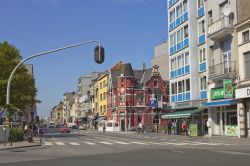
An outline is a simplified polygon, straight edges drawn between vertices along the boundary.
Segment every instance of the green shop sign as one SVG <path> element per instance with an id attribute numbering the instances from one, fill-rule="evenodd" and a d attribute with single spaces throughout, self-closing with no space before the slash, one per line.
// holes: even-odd
<path id="1" fill-rule="evenodd" d="M 233 96 L 234 88 L 233 83 L 231 79 L 224 79 L 223 82 L 224 87 L 223 85 L 224 89 L 224 98 L 232 98 Z"/>
<path id="2" fill-rule="evenodd" d="M 224 89 L 222 88 L 218 89 L 212 89 L 210 93 L 211 97 L 211 99 L 223 99 L 224 97 Z"/>

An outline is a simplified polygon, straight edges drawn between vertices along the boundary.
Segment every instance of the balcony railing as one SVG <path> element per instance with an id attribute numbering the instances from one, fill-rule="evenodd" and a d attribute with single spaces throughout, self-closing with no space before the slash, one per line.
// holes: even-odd
<path id="1" fill-rule="evenodd" d="M 226 61 L 221 63 L 220 63 L 209 67 L 209 76 L 210 78 L 213 77 L 219 76 L 232 73 L 236 73 L 236 62 L 234 61 Z"/>
<path id="2" fill-rule="evenodd" d="M 219 39 L 222 38 L 230 33 L 231 33 L 231 31 L 233 27 L 233 20 L 228 16 L 224 16 L 224 17 L 214 22 L 213 23 L 210 19 L 209 23 L 210 25 L 208 27 L 208 38 L 209 38 L 213 40 Z"/>

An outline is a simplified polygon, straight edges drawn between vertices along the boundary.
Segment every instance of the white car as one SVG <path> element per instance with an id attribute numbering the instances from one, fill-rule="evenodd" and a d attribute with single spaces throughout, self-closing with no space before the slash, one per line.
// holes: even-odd
<path id="1" fill-rule="evenodd" d="M 68 123 L 67 127 L 72 128 L 74 128 L 78 125 L 75 123 Z"/>

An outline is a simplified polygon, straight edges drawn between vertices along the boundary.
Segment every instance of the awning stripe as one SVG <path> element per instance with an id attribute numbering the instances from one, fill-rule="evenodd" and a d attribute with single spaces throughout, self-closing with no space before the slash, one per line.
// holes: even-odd
<path id="1" fill-rule="evenodd" d="M 224 106 L 232 105 L 236 104 L 235 101 L 235 99 L 231 99 L 227 100 L 223 100 L 215 101 L 207 102 L 202 105 L 205 107 L 209 107 Z"/>

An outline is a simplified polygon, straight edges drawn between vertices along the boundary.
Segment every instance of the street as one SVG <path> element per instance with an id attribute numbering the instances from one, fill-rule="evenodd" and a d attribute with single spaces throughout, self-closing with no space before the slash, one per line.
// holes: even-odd
<path id="1" fill-rule="evenodd" d="M 241 145 L 229 143 L 213 142 L 207 142 L 187 139 L 180 137 L 178 139 L 169 137 L 165 135 L 128 133 L 105 133 L 93 131 L 79 131 L 75 130 L 68 134 L 49 133 L 44 135 L 44 145 L 40 147 L 16 149 L 0 151 L 0 163 L 7 165 L 46 165 L 59 164 L 63 166 L 66 165 L 119 165 L 163 165 L 212 165 L 233 165 L 237 164 L 248 165 L 250 160 L 250 144 Z"/>

